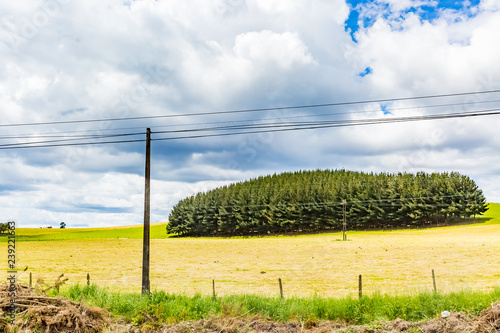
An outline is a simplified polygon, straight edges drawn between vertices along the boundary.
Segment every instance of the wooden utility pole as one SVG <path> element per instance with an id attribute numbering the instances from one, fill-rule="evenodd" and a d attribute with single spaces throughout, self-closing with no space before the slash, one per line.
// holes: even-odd
<path id="1" fill-rule="evenodd" d="M 145 174 L 145 189 L 144 212 L 144 223 L 143 246 L 143 253 L 142 276 L 142 294 L 150 294 L 150 281 L 149 277 L 150 259 L 150 163 L 151 141 L 151 132 L 150 128 L 147 128 L 146 139 L 146 151 Z"/>
<path id="2" fill-rule="evenodd" d="M 346 212 L 346 206 L 347 202 L 345 199 L 342 201 L 343 211 L 343 241 L 346 241 L 347 239 L 346 231 L 347 227 Z"/>

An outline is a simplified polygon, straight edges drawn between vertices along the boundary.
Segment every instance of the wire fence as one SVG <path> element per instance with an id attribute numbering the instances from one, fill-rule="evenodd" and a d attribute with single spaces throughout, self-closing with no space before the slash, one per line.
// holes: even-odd
<path id="1" fill-rule="evenodd" d="M 402 295 L 413 295 L 423 293 L 440 293 L 445 294 L 467 290 L 489 292 L 500 287 L 498 276 L 485 277 L 482 281 L 473 277 L 449 278 L 431 270 L 424 279 L 383 278 L 368 274 L 350 275 L 340 282 L 333 280 L 315 281 L 294 277 L 288 278 L 274 277 L 264 277 L 265 272 L 261 272 L 263 277 L 251 281 L 219 278 L 209 279 L 186 279 L 182 281 L 175 281 L 155 275 L 151 276 L 151 291 L 163 291 L 173 294 L 228 296 L 238 294 L 248 294 L 269 297 L 314 297 L 336 298 L 369 296 L 375 294 Z M 63 276 L 69 279 L 68 286 L 73 285 L 85 286 L 93 285 L 117 292 L 141 292 L 141 276 L 123 276 L 119 278 L 103 278 L 101 274 L 71 274 Z M 47 274 L 38 274 L 34 272 L 24 272 L 18 277 L 17 282 L 34 288 L 38 286 L 47 287 L 53 285 L 59 276 Z M 411 275 L 409 271 L 405 275 Z"/>

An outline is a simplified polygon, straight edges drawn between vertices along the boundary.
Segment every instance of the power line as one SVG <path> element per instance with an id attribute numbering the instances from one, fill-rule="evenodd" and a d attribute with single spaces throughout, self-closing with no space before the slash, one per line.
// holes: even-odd
<path id="1" fill-rule="evenodd" d="M 455 106 L 463 106 L 473 104 L 498 103 L 500 100 L 494 100 L 450 103 L 429 105 L 405 107 L 389 108 L 381 110 L 380 108 L 376 109 L 359 111 L 333 112 L 318 114 L 313 114 L 294 116 L 284 116 L 260 119 L 262 125 L 265 121 L 274 124 L 273 120 L 279 120 L 283 121 L 289 119 L 325 117 L 341 115 L 370 113 L 383 111 L 389 113 L 394 111 L 409 110 L 424 109 Z M 4 135 L 0 136 L 0 140 L 15 139 L 55 138 L 61 138 L 72 137 L 84 139 L 89 138 L 101 138 L 108 135 L 103 133 L 106 132 L 137 129 L 143 129 L 145 126 L 137 126 L 133 127 L 122 127 L 94 130 L 91 129 L 83 131 L 56 131 L 34 134 L 33 133 L 27 134 Z M 242 119 L 244 120 L 230 121 L 208 122 L 186 123 L 151 126 L 151 128 L 158 128 L 203 125 L 217 125 L 221 126 L 225 124 L 231 124 L 235 127 L 237 124 L 244 125 L 248 123 L 255 123 L 257 119 Z M 85 133 L 76 136 L 75 133 Z M 100 134 L 89 134 L 96 132 Z"/>
<path id="2" fill-rule="evenodd" d="M 74 146 L 92 145 L 111 144 L 128 143 L 143 142 L 147 141 L 144 139 L 139 139 L 135 140 L 113 141 L 93 142 L 79 143 L 57 144 L 40 145 L 36 146 L 27 146 L 5 147 L 1 147 L 0 145 L 0 150 L 15 149 L 37 148 L 57 147 Z"/>
<path id="3" fill-rule="evenodd" d="M 102 135 L 96 136 L 81 137 L 77 138 L 66 139 L 52 140 L 40 141 L 36 141 L 25 143 L 18 143 L 4 144 L 0 145 L 0 147 L 15 147 L 19 146 L 35 144 L 48 143 L 60 142 L 75 141 L 81 140 L 100 139 L 114 137 L 133 136 L 146 134 L 144 133 L 128 133 L 126 134 Z"/>
<path id="4" fill-rule="evenodd" d="M 113 118 L 82 120 L 62 121 L 27 123 L 5 124 L 0 124 L 0 127 L 40 126 L 41 125 L 53 125 L 97 122 L 110 121 L 120 121 L 133 120 L 150 119 L 199 116 L 229 114 L 273 111 L 290 109 L 298 109 L 315 108 L 341 106 L 373 103 L 392 102 L 398 101 L 417 100 L 461 96 L 485 94 L 499 93 L 500 90 L 488 90 L 490 91 L 468 92 L 420 96 L 414 97 L 407 97 L 395 98 L 379 99 L 356 101 L 341 102 L 320 104 L 314 104 L 294 106 L 273 107 L 223 111 L 205 112 L 167 115 L 147 116 L 133 117 Z"/>
<path id="5" fill-rule="evenodd" d="M 178 137 L 160 138 L 151 139 L 154 141 L 166 141 L 184 139 L 204 138 L 211 137 L 228 136 L 250 134 L 291 131 L 319 129 L 341 127 L 348 127 L 366 125 L 383 124 L 387 124 L 399 122 L 421 121 L 426 120 L 431 120 L 446 119 L 496 115 L 500 114 L 500 109 L 495 109 L 494 111 L 482 113 L 453 114 L 413 117 L 399 118 L 383 119 L 367 119 L 350 122 L 339 123 L 324 125 L 320 124 L 312 126 L 310 124 L 306 124 L 306 126 L 294 125 L 289 126 L 285 125 L 275 126 L 276 127 L 284 127 L 297 126 L 299 127 L 285 128 L 271 129 L 255 131 L 224 133 L 215 134 L 195 135 Z"/>
<path id="6" fill-rule="evenodd" d="M 223 129 L 237 129 L 237 127 L 256 126 L 262 126 L 267 125 L 272 126 L 282 124 L 306 124 L 303 122 L 299 123 L 287 122 L 283 121 L 278 123 L 272 120 L 281 120 L 301 118 L 307 118 L 325 116 L 331 116 L 344 114 L 365 113 L 370 113 L 382 110 L 368 110 L 366 111 L 361 111 L 333 113 L 314 115 L 290 116 L 286 117 L 266 118 L 259 123 L 254 120 L 247 120 L 206 123 L 176 124 L 161 126 L 155 126 L 155 128 L 168 127 L 217 124 L 217 125 L 232 124 L 229 126 L 225 126 L 202 128 L 164 131 L 155 131 L 155 133 L 175 133 L 195 131 L 203 131 Z M 24 139 L 47 138 L 74 138 L 74 139 L 47 141 L 30 142 L 30 144 L 39 143 L 59 142 L 89 139 L 100 139 L 108 137 L 114 137 L 136 135 L 144 135 L 144 132 L 138 133 L 106 134 L 102 134 L 72 135 L 68 134 L 60 135 L 53 135 L 56 133 L 78 133 L 78 131 L 72 132 L 61 132 L 45 133 L 51 135 L 40 135 L 28 134 L 8 135 L 0 136 L 0 140 L 5 139 Z M 499 99 L 494 101 L 488 101 L 465 103 L 454 103 L 424 106 L 398 108 L 394 108 L 383 110 L 387 112 L 389 111 L 402 110 L 429 108 L 447 106 L 484 103 L 499 102 Z M 131 127 L 127 128 L 119 128 L 111 130 L 132 129 L 140 129 L 144 127 Z M 99 130 L 89 130 L 80 132 L 84 133 L 98 131 L 103 132 Z M 251 124 L 246 124 L 246 122 L 254 122 Z M 1 146 L 7 146 L 11 144 L 0 145 Z M 16 143 L 11 145 L 20 145 Z M 490 110 L 482 110 L 485 111 L 492 111 Z M 335 121 L 329 121 L 333 123 Z"/>
<path id="7" fill-rule="evenodd" d="M 300 126 L 302 127 L 311 126 L 342 124 L 348 125 L 352 124 L 356 125 L 365 122 L 369 122 L 376 121 L 381 123 L 418 120 L 428 120 L 423 118 L 435 119 L 433 117 L 445 118 L 462 116 L 475 114 L 483 111 L 485 116 L 489 112 L 500 111 L 500 109 L 488 109 L 490 110 L 475 111 L 463 113 L 454 113 L 430 115 L 407 117 L 390 118 L 390 117 L 385 118 L 367 119 L 341 120 L 337 120 L 302 122 L 275 122 L 267 123 L 245 124 L 215 127 L 188 129 L 164 131 L 155 131 L 156 134 L 174 133 L 193 132 L 203 131 L 224 130 L 247 129 L 272 128 Z"/>
<path id="8" fill-rule="evenodd" d="M 216 130 L 243 130 L 254 129 L 251 131 L 243 131 L 237 132 L 195 135 L 160 138 L 154 138 L 153 141 L 165 141 L 185 139 L 202 138 L 228 136 L 250 134 L 291 131 L 319 129 L 325 128 L 348 127 L 365 125 L 386 124 L 402 122 L 447 119 L 496 115 L 500 114 L 500 109 L 489 109 L 491 110 L 474 111 L 459 113 L 440 114 L 408 117 L 365 119 L 355 120 L 333 121 L 314 122 L 289 124 L 281 124 L 275 125 L 271 124 L 240 126 L 228 126 L 217 128 Z M 19 143 L 14 146 L 6 145 L 0 145 L 0 150 L 9 149 L 41 148 L 46 147 L 54 147 L 92 145 L 140 142 L 144 142 L 145 138 L 136 140 L 112 141 L 72 143 L 46 144 L 33 145 L 30 143 Z M 198 128 L 200 129 L 169 131 L 163 131 L 170 133 L 180 133 L 192 131 L 205 131 L 214 130 L 213 128 Z M 161 132 L 152 132 L 155 133 L 163 133 Z M 261 130 L 253 130 L 255 129 L 263 129 Z"/>

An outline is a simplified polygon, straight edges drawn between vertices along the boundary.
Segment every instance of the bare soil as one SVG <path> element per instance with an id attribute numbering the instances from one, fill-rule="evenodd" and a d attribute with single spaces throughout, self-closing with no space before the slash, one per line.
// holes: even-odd
<path id="1" fill-rule="evenodd" d="M 319 333 L 333 332 L 366 333 L 396 333 L 401 332 L 444 333 L 491 333 L 500 332 L 500 302 L 496 302 L 481 312 L 480 316 L 476 317 L 461 313 L 451 313 L 447 318 L 439 318 L 418 322 L 410 322 L 399 319 L 389 322 L 381 322 L 363 326 L 349 325 L 345 323 L 328 321 L 317 322 L 311 321 L 286 323 L 267 321 L 259 317 L 246 318 L 216 317 L 210 319 L 193 322 L 184 322 L 174 325 L 169 325 L 154 329 L 145 327 L 141 329 L 129 325 L 117 324 L 109 331 L 122 333 L 129 332 L 140 333 L 144 332 L 171 333 L 186 333 L 191 332 L 210 333 L 221 332 L 232 333 L 261 332 L 284 333 L 302 332 Z"/>

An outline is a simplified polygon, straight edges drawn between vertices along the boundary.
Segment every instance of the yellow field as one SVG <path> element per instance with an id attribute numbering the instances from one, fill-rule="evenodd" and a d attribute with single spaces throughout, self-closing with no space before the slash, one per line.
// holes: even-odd
<path id="1" fill-rule="evenodd" d="M 364 293 L 369 294 L 378 291 L 385 293 L 410 293 L 432 289 L 431 269 L 435 270 L 438 290 L 444 292 L 466 288 L 487 290 L 500 285 L 500 225 L 497 218 L 489 222 L 465 226 L 419 230 L 384 231 L 374 232 L 352 232 L 348 234 L 349 241 L 342 243 L 340 234 L 328 234 L 294 237 L 274 237 L 227 239 L 186 239 L 180 238 L 152 239 L 151 244 L 151 279 L 152 289 L 191 294 L 198 292 L 209 295 L 212 291 L 212 279 L 216 280 L 217 294 L 252 293 L 270 296 L 279 293 L 277 279 L 282 277 L 285 295 L 314 295 L 337 297 L 357 293 L 358 274 L 363 274 Z M 85 283 L 86 274 L 90 273 L 92 281 L 115 290 L 141 291 L 142 239 L 116 239 L 95 239 L 18 242 L 17 247 L 18 267 L 28 266 L 35 278 L 42 276 L 48 279 L 54 279 L 61 273 L 70 278 L 69 283 Z M 26 282 L 29 274 L 23 273 L 20 278 Z"/>

